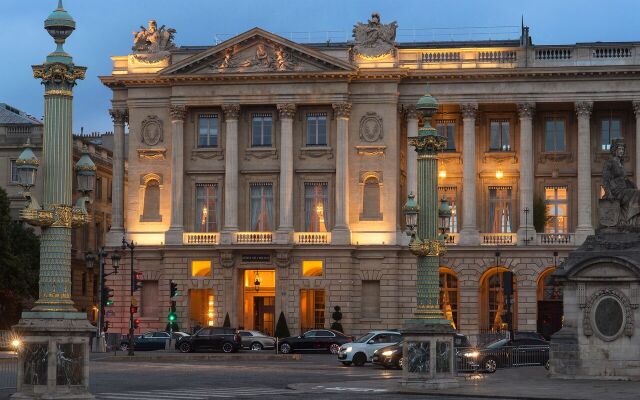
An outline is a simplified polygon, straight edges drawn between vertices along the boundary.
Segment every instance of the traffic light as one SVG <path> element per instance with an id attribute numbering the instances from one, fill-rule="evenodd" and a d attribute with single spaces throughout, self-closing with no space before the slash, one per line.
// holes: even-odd
<path id="1" fill-rule="evenodd" d="M 138 307 L 134 305 L 131 305 L 130 309 L 130 313 L 132 314 L 136 314 L 138 310 Z"/>
<path id="2" fill-rule="evenodd" d="M 170 281 L 170 298 L 175 298 L 178 294 L 178 290 L 177 283 L 173 281 Z"/>
<path id="3" fill-rule="evenodd" d="M 170 324 L 174 324 L 177 319 L 176 308 L 176 302 L 172 300 L 170 310 L 168 316 L 168 320 Z"/>
<path id="4" fill-rule="evenodd" d="M 103 287 L 102 298 L 102 302 L 105 306 L 109 306 L 113 305 L 113 300 L 110 299 L 114 296 L 114 290 L 106 286 Z"/>
<path id="5" fill-rule="evenodd" d="M 132 291 L 134 291 L 134 292 L 138 290 L 142 287 L 142 283 L 143 275 L 141 272 L 136 272 L 135 270 L 133 275 L 132 282 Z"/>
<path id="6" fill-rule="evenodd" d="M 133 328 L 135 329 L 139 328 L 141 321 L 139 318 L 136 318 L 133 322 Z"/>

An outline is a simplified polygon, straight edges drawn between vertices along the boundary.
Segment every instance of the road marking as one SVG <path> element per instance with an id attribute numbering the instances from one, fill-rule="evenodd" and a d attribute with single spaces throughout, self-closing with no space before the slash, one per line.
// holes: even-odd
<path id="1" fill-rule="evenodd" d="M 357 392 L 378 393 L 382 393 L 389 391 L 386 389 L 363 388 L 359 387 L 342 387 L 338 386 L 332 387 L 327 387 L 319 385 L 311 388 L 314 390 L 337 391 L 340 392 Z"/>
<path id="2" fill-rule="evenodd" d="M 165 390 L 134 391 L 115 393 L 100 393 L 96 395 L 96 400 L 150 400 L 154 399 L 161 400 L 168 399 L 191 400 L 205 400 L 215 398 L 232 398 L 250 396 L 293 394 L 295 391 L 287 389 L 280 389 L 268 387 L 247 388 L 243 387 L 233 388 L 213 388 L 199 388 L 187 389 Z"/>

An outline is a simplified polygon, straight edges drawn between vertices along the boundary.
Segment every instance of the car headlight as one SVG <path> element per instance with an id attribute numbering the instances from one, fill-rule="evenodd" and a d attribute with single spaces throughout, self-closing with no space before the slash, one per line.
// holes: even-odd
<path id="1" fill-rule="evenodd" d="M 22 343 L 20 339 L 13 339 L 10 344 L 11 344 L 11 348 L 13 348 L 16 352 L 21 347 Z"/>
<path id="2" fill-rule="evenodd" d="M 477 358 L 479 356 L 479 352 L 477 351 L 473 351 L 469 352 L 463 353 L 464 357 L 471 358 Z"/>
<path id="3" fill-rule="evenodd" d="M 386 350 L 388 351 L 385 351 L 381 354 L 384 356 L 389 356 L 393 354 L 394 352 L 391 350 Z"/>
<path id="4" fill-rule="evenodd" d="M 350 346 L 348 347 L 346 347 L 345 352 L 352 352 L 353 348 Z"/>

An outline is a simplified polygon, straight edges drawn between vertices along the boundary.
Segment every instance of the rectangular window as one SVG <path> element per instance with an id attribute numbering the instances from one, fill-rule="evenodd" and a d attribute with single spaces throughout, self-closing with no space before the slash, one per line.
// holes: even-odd
<path id="1" fill-rule="evenodd" d="M 606 118 L 601 120 L 601 150 L 606 151 L 610 151 L 611 142 L 613 139 L 622 138 L 621 121 L 619 118 Z"/>
<path id="2" fill-rule="evenodd" d="M 252 147 L 272 147 L 272 114 L 256 114 L 258 113 L 252 115 Z"/>
<path id="3" fill-rule="evenodd" d="M 307 146 L 327 146 L 327 113 L 309 113 L 306 115 L 307 121 Z"/>
<path id="4" fill-rule="evenodd" d="M 305 232 L 325 232 L 329 231 L 328 226 L 329 209 L 328 206 L 328 186 L 326 182 L 321 182 L 315 183 L 305 182 L 304 187 L 304 193 L 305 197 L 304 202 Z"/>
<path id="5" fill-rule="evenodd" d="M 323 260 L 303 260 L 302 263 L 302 275 L 305 277 L 317 277 L 323 275 Z"/>
<path id="6" fill-rule="evenodd" d="M 250 225 L 249 230 L 256 232 L 270 232 L 274 229 L 273 218 L 273 187 L 271 183 L 250 183 Z"/>
<path id="7" fill-rule="evenodd" d="M 218 184 L 196 184 L 196 205 L 195 222 L 194 227 L 196 232 L 218 232 L 218 208 Z"/>
<path id="8" fill-rule="evenodd" d="M 445 151 L 456 151 L 456 142 L 455 137 L 456 129 L 456 125 L 455 121 L 449 120 L 440 120 L 436 122 L 436 128 L 439 135 L 447 138 L 447 146 Z"/>
<path id="9" fill-rule="evenodd" d="M 547 118 L 545 122 L 545 152 L 562 152 L 566 151 L 565 128 L 565 120 L 558 118 Z"/>
<path id="10" fill-rule="evenodd" d="M 488 224 L 491 233 L 512 233 L 512 218 L 511 214 L 512 206 L 511 202 L 512 188 L 507 186 L 489 186 L 489 213 Z"/>
<path id="11" fill-rule="evenodd" d="M 568 204 L 567 193 L 568 191 L 566 186 L 547 186 L 545 189 L 545 198 L 547 213 L 547 219 L 545 225 L 545 233 L 567 233 L 568 223 L 567 219 L 568 213 Z"/>
<path id="12" fill-rule="evenodd" d="M 191 277 L 212 277 L 212 266 L 210 260 L 192 260 L 191 263 Z"/>
<path id="13" fill-rule="evenodd" d="M 19 180 L 17 167 L 16 160 L 10 160 L 10 174 L 11 172 L 10 178 L 10 182 L 15 184 L 19 183 Z"/>
<path id="14" fill-rule="evenodd" d="M 302 332 L 313 329 L 320 329 L 324 328 L 325 322 L 325 294 L 324 289 L 301 289 L 300 294 L 300 314 L 301 328 Z"/>
<path id="15" fill-rule="evenodd" d="M 98 199 L 102 199 L 102 187 L 103 181 L 101 177 L 96 177 L 95 184 L 95 198 Z"/>
<path id="16" fill-rule="evenodd" d="M 198 118 L 198 147 L 203 148 L 216 147 L 218 146 L 219 126 L 219 120 L 217 114 L 200 114 Z"/>
<path id="17" fill-rule="evenodd" d="M 380 318 L 380 281 L 376 280 L 366 280 L 362 282 L 361 316 L 363 318 Z"/>
<path id="18" fill-rule="evenodd" d="M 443 186 L 438 188 L 439 199 L 447 199 L 451 208 L 451 216 L 449 229 L 449 233 L 458 233 L 458 224 L 457 201 L 457 188 L 454 186 Z"/>
<path id="19" fill-rule="evenodd" d="M 158 298 L 158 281 L 144 280 L 141 290 L 141 303 L 140 308 L 141 312 L 139 316 L 147 318 L 158 318 L 160 313 L 159 303 Z"/>
<path id="20" fill-rule="evenodd" d="M 191 324 L 191 329 L 210 326 L 214 326 L 214 302 L 213 289 L 191 289 L 189 292 L 189 313 Z M 186 324 L 186 320 L 185 322 L 182 324 Z"/>
<path id="21" fill-rule="evenodd" d="M 511 151 L 510 140 L 510 126 L 508 120 L 490 120 L 490 150 L 495 151 Z"/>

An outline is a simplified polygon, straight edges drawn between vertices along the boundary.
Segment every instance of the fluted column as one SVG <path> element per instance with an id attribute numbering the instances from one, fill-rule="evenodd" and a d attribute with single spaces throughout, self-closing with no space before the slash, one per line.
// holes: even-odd
<path id="1" fill-rule="evenodd" d="M 635 148 L 635 166 L 634 173 L 637 187 L 640 187 L 640 101 L 633 101 L 633 107 L 636 119 L 636 125 Z"/>
<path id="2" fill-rule="evenodd" d="M 417 196 L 417 153 L 414 146 L 407 144 L 407 194 L 412 193 Z M 406 105 L 405 109 L 407 124 L 407 137 L 414 137 L 418 136 L 418 130 L 419 114 L 416 109 L 416 105 Z"/>
<path id="3" fill-rule="evenodd" d="M 277 230 L 276 239 L 277 243 L 287 243 L 292 240 L 293 228 L 293 125 L 293 120 L 296 108 L 295 104 L 278 104 L 277 108 L 279 112 L 280 122 L 280 178 L 279 191 L 280 195 L 279 204 L 279 225 Z"/>
<path id="4" fill-rule="evenodd" d="M 519 182 L 520 190 L 520 216 L 518 234 L 518 242 L 522 244 L 530 243 L 530 239 L 535 239 L 536 232 L 533 223 L 533 208 L 534 174 L 533 141 L 533 125 L 532 121 L 535 110 L 535 103 L 521 103 L 517 105 L 520 121 L 520 142 L 519 146 L 520 160 L 520 178 Z"/>
<path id="5" fill-rule="evenodd" d="M 333 105 L 337 121 L 336 165 L 336 188 L 335 193 L 336 199 L 335 224 L 332 233 L 332 244 L 350 244 L 349 216 L 348 169 L 348 152 L 349 148 L 348 129 L 351 107 L 351 103 L 338 103 Z"/>
<path id="6" fill-rule="evenodd" d="M 221 240 L 223 244 L 230 244 L 233 240 L 233 232 L 238 232 L 238 121 L 240 110 L 240 104 L 227 104 L 222 106 L 225 117 L 225 128 L 226 132 L 225 139 L 225 173 L 224 196 L 224 225 Z"/>
<path id="7" fill-rule="evenodd" d="M 590 235 L 594 233 L 592 222 L 592 198 L 591 171 L 590 120 L 593 104 L 593 102 L 584 101 L 575 103 L 575 108 L 578 119 L 578 196 L 578 225 L 575 232 L 576 238 L 576 244 L 581 244 Z"/>
<path id="8" fill-rule="evenodd" d="M 186 116 L 186 106 L 177 105 L 170 108 L 172 135 L 172 140 L 171 157 L 172 167 L 171 182 L 172 186 L 171 197 L 171 221 L 169 230 L 164 237 L 167 244 L 182 244 L 182 237 L 184 229 L 183 223 L 184 207 L 183 193 L 184 189 L 183 179 L 184 175 L 183 144 L 184 134 L 184 120 Z"/>
<path id="9" fill-rule="evenodd" d="M 125 147 L 125 123 L 128 123 L 128 110 L 124 109 L 113 109 L 109 111 L 114 124 L 114 140 L 112 178 L 112 224 L 110 230 L 107 235 L 107 244 L 110 246 L 119 246 L 124 232 L 124 199 L 125 185 L 124 181 Z"/>
<path id="10" fill-rule="evenodd" d="M 463 212 L 462 227 L 460 234 L 459 245 L 474 246 L 480 244 L 480 237 L 477 225 L 476 214 L 477 213 L 476 188 L 477 175 L 476 170 L 476 140 L 475 123 L 478 106 L 476 103 L 465 103 L 460 106 L 463 117 L 463 203 L 462 208 Z"/>

